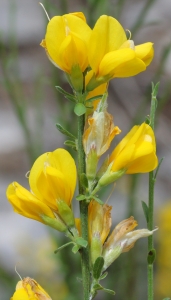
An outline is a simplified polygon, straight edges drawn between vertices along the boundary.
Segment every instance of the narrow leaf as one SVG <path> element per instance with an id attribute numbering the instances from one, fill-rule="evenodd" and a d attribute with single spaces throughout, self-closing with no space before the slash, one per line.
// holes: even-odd
<path id="1" fill-rule="evenodd" d="M 103 288 L 103 292 L 104 291 L 112 295 L 115 295 L 115 292 L 114 291 L 109 289 Z"/>
<path id="2" fill-rule="evenodd" d="M 99 279 L 102 280 L 106 278 L 108 274 L 108 272 L 104 272 L 100 277 Z"/>
<path id="3" fill-rule="evenodd" d="M 85 195 L 83 195 L 79 194 L 81 195 L 76 196 L 76 200 L 81 201 L 86 199 Z"/>
<path id="4" fill-rule="evenodd" d="M 99 279 L 100 276 L 104 265 L 104 258 L 101 256 L 97 258 L 94 264 L 93 269 L 93 276 L 95 279 Z"/>
<path id="5" fill-rule="evenodd" d="M 75 142 L 70 140 L 66 140 L 64 143 L 65 145 L 70 147 L 76 150 L 76 143 Z"/>
<path id="6" fill-rule="evenodd" d="M 144 201 L 141 201 L 143 210 L 146 220 L 147 224 L 149 220 L 149 209 L 147 205 Z"/>
<path id="7" fill-rule="evenodd" d="M 55 86 L 58 91 L 63 94 L 65 98 L 75 103 L 76 103 L 76 101 L 75 97 L 71 94 L 62 89 L 60 86 Z"/>
<path id="8" fill-rule="evenodd" d="M 76 137 L 67 130 L 64 128 L 63 127 L 61 124 L 57 123 L 56 122 L 56 126 L 59 131 L 63 134 L 69 137 L 74 139 L 75 141 Z"/>
<path id="9" fill-rule="evenodd" d="M 102 200 L 95 196 L 92 196 L 93 199 L 101 205 L 103 205 L 104 204 Z"/>
<path id="10" fill-rule="evenodd" d="M 103 95 L 99 95 L 92 97 L 86 100 L 86 102 L 92 102 L 100 98 L 102 98 Z"/>

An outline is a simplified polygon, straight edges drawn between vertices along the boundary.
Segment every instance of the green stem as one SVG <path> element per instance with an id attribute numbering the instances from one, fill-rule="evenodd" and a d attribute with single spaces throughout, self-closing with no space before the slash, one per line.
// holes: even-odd
<path id="1" fill-rule="evenodd" d="M 155 184 L 154 173 L 152 170 L 149 174 L 149 199 L 148 206 L 149 210 L 148 219 L 148 228 L 150 231 L 153 230 L 154 216 L 154 188 Z M 153 235 L 152 235 L 148 237 L 148 300 L 153 300 L 154 295 L 153 288 L 153 262 L 150 258 L 149 260 L 150 257 L 153 253 Z M 156 106 L 157 102 L 156 96 L 158 88 L 158 84 L 154 87 L 153 85 L 151 103 L 150 120 L 150 124 L 153 130 L 154 130 L 155 114 L 156 109 L 157 105 Z"/>
<path id="2" fill-rule="evenodd" d="M 78 168 L 79 188 L 79 194 L 84 194 L 84 188 L 81 183 L 80 177 L 82 173 L 85 173 L 85 155 L 82 142 L 82 138 L 84 129 L 85 118 L 83 114 L 82 116 L 78 117 Z M 89 298 L 90 288 L 90 280 L 89 259 L 89 250 L 88 245 L 86 248 L 82 248 L 81 251 L 81 259 L 82 271 L 83 289 L 84 295 L 83 299 L 86 300 L 90 299 Z M 87 242 L 88 240 L 88 204 L 84 201 L 80 201 L 80 210 L 81 228 L 82 236 Z"/>

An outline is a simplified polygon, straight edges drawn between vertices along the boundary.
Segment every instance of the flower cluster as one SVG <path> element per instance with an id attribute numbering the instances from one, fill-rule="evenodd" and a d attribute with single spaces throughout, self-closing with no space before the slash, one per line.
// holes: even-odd
<path id="1" fill-rule="evenodd" d="M 145 229 L 133 230 L 139 224 L 131 217 L 120 222 L 110 234 L 112 222 L 111 211 L 112 207 L 102 202 L 98 197 L 97 192 L 105 186 L 116 181 L 125 174 L 145 173 L 154 170 L 158 164 L 156 153 L 156 144 L 153 130 L 150 125 L 144 122 L 140 125 L 135 125 L 113 150 L 109 149 L 112 141 L 121 131 L 119 127 L 114 125 L 113 117 L 107 110 L 107 92 L 109 81 L 116 77 L 126 77 L 133 76 L 145 70 L 152 60 L 153 56 L 153 44 L 149 42 L 136 46 L 133 41 L 127 38 L 125 31 L 119 22 L 112 17 L 104 15 L 98 19 L 93 29 L 88 26 L 84 14 L 77 12 L 54 17 L 49 21 L 45 37 L 41 44 L 44 48 L 50 61 L 57 67 L 64 71 L 73 90 L 73 95 L 61 90 L 66 97 L 75 102 L 74 112 L 81 121 L 81 125 L 78 129 L 78 139 L 71 141 L 78 153 L 78 169 L 79 185 L 81 193 L 76 199 L 83 201 L 88 213 L 88 226 L 82 225 L 82 220 L 74 217 L 74 213 L 72 209 L 72 202 L 76 185 L 76 165 L 69 152 L 63 149 L 58 149 L 52 152 L 46 153 L 37 158 L 31 169 L 29 176 L 30 192 L 16 182 L 11 183 L 7 190 L 7 197 L 15 212 L 24 216 L 38 221 L 64 233 L 74 244 L 73 252 L 75 253 L 81 248 L 90 248 L 90 263 L 92 270 L 98 258 L 103 259 L 103 265 L 98 276 L 109 267 L 121 253 L 129 251 L 138 239 L 152 235 L 154 230 Z M 29 299 L 47 300 L 51 299 L 34 280 L 26 279 L 19 283 L 12 300 Z M 96 276 L 92 290 L 92 298 L 95 292 L 94 287 L 99 288 L 98 281 L 100 277 Z M 74 138 L 72 134 L 60 127 L 62 133 Z M 102 157 L 108 149 L 110 153 L 103 161 Z M 82 239 L 83 230 L 88 231 Z M 100 157 L 102 163 L 99 168 Z"/>

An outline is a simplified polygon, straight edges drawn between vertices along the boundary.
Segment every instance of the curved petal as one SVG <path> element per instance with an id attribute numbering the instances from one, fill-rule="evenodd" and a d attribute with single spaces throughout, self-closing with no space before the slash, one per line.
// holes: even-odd
<path id="1" fill-rule="evenodd" d="M 125 32 L 123 28 L 119 22 L 115 19 L 109 16 L 103 15 L 97 21 L 93 29 L 90 39 L 90 43 L 88 55 L 89 58 L 89 62 L 91 67 L 95 73 L 95 75 L 98 71 L 99 64 L 106 53 L 116 50 L 127 40 Z"/>
<path id="2" fill-rule="evenodd" d="M 130 166 L 126 172 L 126 174 L 130 174 L 143 173 L 149 172 L 157 167 L 158 163 L 158 159 L 155 153 L 153 152 L 149 154 L 142 157 L 140 157 L 133 161 Z"/>
<path id="3" fill-rule="evenodd" d="M 116 67 L 114 75 L 113 77 L 117 78 L 128 77 L 134 76 L 146 70 L 146 66 L 145 62 L 140 59 L 136 57 L 133 58 L 133 59 L 129 61 L 124 63 L 117 68 Z"/>
<path id="4" fill-rule="evenodd" d="M 62 43 L 68 35 L 72 32 L 85 43 L 86 47 L 87 48 L 88 48 L 88 44 L 91 32 L 90 28 L 83 19 L 73 14 L 65 14 L 67 15 L 53 17 L 48 24 L 45 39 L 47 51 L 51 59 L 59 66 L 63 69 L 62 64 L 60 57 L 60 47 Z"/>
<path id="5" fill-rule="evenodd" d="M 136 56 L 142 60 L 145 64 L 147 67 L 151 62 L 153 58 L 154 54 L 154 52 L 153 43 L 149 42 L 139 45 L 135 46 L 135 50 Z"/>
<path id="6" fill-rule="evenodd" d="M 39 200 L 27 190 L 20 185 L 16 182 L 12 182 L 14 183 L 10 184 L 7 190 L 7 194 L 6 194 L 9 201 L 12 205 L 14 209 L 15 212 L 24 216 L 38 221 L 44 223 L 40 215 L 44 215 L 54 219 L 55 217 L 53 213 L 49 207 L 45 204 Z"/>
<path id="7" fill-rule="evenodd" d="M 132 61 L 135 57 L 135 52 L 131 49 L 118 49 L 120 50 L 113 51 L 106 54 L 103 58 L 99 66 L 99 70 L 97 76 L 97 77 L 101 77 L 107 75 L 111 75 L 109 76 L 114 77 L 117 71 L 118 69 L 119 71 L 124 73 L 126 71 L 124 66 L 126 62 Z"/>
<path id="8" fill-rule="evenodd" d="M 61 148 L 58 149 L 50 153 L 49 154 L 48 159 L 49 165 L 55 168 L 60 171 L 63 175 L 65 179 L 67 185 L 66 190 L 69 186 L 70 190 L 70 198 L 72 198 L 75 190 L 76 184 L 76 167 L 74 159 L 72 157 L 69 152 Z"/>

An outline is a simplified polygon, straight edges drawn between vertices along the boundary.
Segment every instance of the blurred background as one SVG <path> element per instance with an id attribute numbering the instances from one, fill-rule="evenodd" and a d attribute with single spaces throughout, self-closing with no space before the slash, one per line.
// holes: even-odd
<path id="1" fill-rule="evenodd" d="M 64 138 L 56 129 L 55 124 L 57 121 L 67 128 L 71 127 L 72 120 L 72 132 L 77 131 L 73 121 L 74 116 L 72 104 L 67 102 L 55 89 L 56 84 L 68 90 L 68 85 L 63 73 L 55 68 L 46 57 L 44 50 L 39 44 L 44 37 L 48 20 L 42 8 L 36 0 L 0 0 L 0 174 L 0 300 L 8 300 L 12 295 L 19 278 L 15 271 L 15 266 L 23 278 L 28 276 L 34 278 L 51 295 L 52 299 L 65 300 L 81 299 L 81 284 L 76 278 L 80 276 L 80 264 L 78 255 L 71 254 L 68 248 L 55 255 L 54 251 L 65 242 L 65 238 L 59 233 L 35 221 L 27 219 L 14 213 L 6 199 L 5 192 L 9 183 L 16 181 L 28 188 L 27 179 L 25 175 L 30 169 L 35 159 L 41 154 L 63 146 Z M 109 93 L 109 110 L 114 116 L 115 125 L 119 126 L 122 130 L 122 134 L 113 141 L 113 148 L 133 124 L 140 124 L 150 112 L 151 82 L 160 82 L 158 97 L 158 107 L 156 119 L 156 129 L 157 151 L 159 159 L 165 157 L 158 174 L 155 190 L 155 220 L 154 225 L 159 227 L 159 231 L 155 233 L 155 245 L 158 254 L 155 266 L 155 299 L 159 300 L 171 296 L 171 190 L 170 182 L 171 174 L 171 38 L 170 30 L 171 26 L 171 0 L 165 0 L 67 0 L 48 0 L 42 1 L 50 17 L 76 11 L 83 11 L 90 26 L 93 27 L 98 17 L 103 14 L 107 14 L 117 18 L 124 28 L 130 30 L 134 41 L 136 45 L 149 41 L 154 42 L 155 54 L 154 60 L 145 72 L 131 78 L 115 79 L 110 82 Z M 114 289 L 116 293 L 114 300 L 142 300 L 147 299 L 147 278 L 146 273 L 147 239 L 141 239 L 129 253 L 122 254 L 109 269 L 109 275 L 104 284 L 106 288 Z M 113 207 L 113 227 L 123 219 L 133 215 L 139 224 L 139 228 L 146 228 L 146 223 L 140 201 L 148 202 L 148 174 L 139 176 L 124 176 L 117 184 L 109 202 Z M 96 299 L 113 299 L 113 296 L 101 292 Z M 105 201 L 111 191 L 111 187 L 102 195 Z"/>

